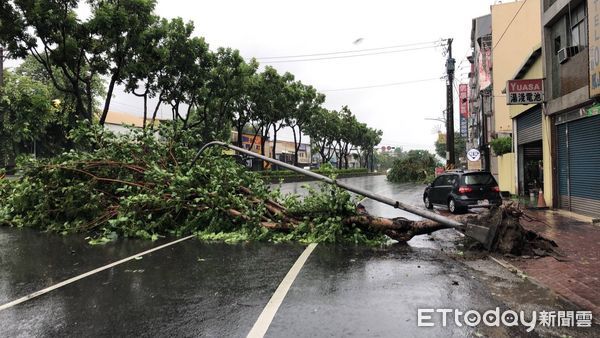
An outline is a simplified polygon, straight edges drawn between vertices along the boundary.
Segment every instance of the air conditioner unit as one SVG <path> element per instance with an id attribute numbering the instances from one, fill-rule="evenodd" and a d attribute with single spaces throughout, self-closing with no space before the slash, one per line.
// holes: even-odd
<path id="1" fill-rule="evenodd" d="M 559 50 L 557 54 L 559 63 L 564 63 L 571 57 L 575 55 L 579 52 L 579 46 L 570 46 Z"/>

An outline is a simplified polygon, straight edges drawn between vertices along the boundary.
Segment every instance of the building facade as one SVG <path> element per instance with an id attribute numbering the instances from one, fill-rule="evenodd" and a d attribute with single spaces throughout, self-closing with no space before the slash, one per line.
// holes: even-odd
<path id="1" fill-rule="evenodd" d="M 541 29 L 540 0 L 515 1 L 514 2 L 491 5 L 492 35 L 492 58 L 494 62 L 492 73 L 493 130 L 490 138 L 512 137 L 513 144 L 518 139 L 518 145 L 513 147 L 513 151 L 499 156 L 492 154 L 490 169 L 497 178 L 502 191 L 507 191 L 512 194 L 529 194 L 531 190 L 536 192 L 541 188 L 543 175 L 541 175 L 542 161 L 541 104 L 535 105 L 518 102 L 509 105 L 507 95 L 507 81 L 535 77 L 541 80 L 541 60 L 538 60 L 541 49 Z M 533 130 L 533 134 L 521 133 Z M 518 138 L 517 132 L 523 137 Z M 535 67 L 534 62 L 539 61 Z"/>
<path id="2" fill-rule="evenodd" d="M 351 150 L 351 151 L 347 158 L 348 164 L 348 168 L 360 168 L 361 166 L 357 150 Z M 326 148 L 325 152 L 331 154 L 331 158 L 328 163 L 330 163 L 334 167 L 338 167 L 339 161 L 335 148 Z M 313 164 L 319 166 L 323 163 L 322 158 L 319 152 L 315 151 L 312 155 L 312 160 Z M 381 153 L 384 152 L 388 152 L 387 149 L 383 150 L 384 146 L 383 148 L 376 150 Z M 342 165 L 346 164 L 342 157 Z M 394 151 L 390 149 L 390 154 Z"/>
<path id="3" fill-rule="evenodd" d="M 600 148 L 600 3 L 594 0 L 522 0 L 491 6 L 491 15 L 473 19 L 471 37 L 473 53 L 468 59 L 471 63 L 468 132 L 469 148 L 479 148 L 482 154 L 482 163 L 469 163 L 469 169 L 490 169 L 498 178 L 502 190 L 521 195 L 542 195 L 548 206 L 591 216 L 600 217 Z M 521 101 L 512 90 L 507 90 L 507 81 L 533 82 L 543 84 L 539 92 L 539 99 Z M 512 137 L 512 153 L 501 155 L 496 161 L 488 145 L 491 139 L 506 136 Z M 488 78 L 486 67 L 492 70 Z"/>
<path id="4" fill-rule="evenodd" d="M 552 164 L 551 134 L 548 128 L 549 120 L 543 113 L 543 103 L 524 105 L 511 105 L 509 109 L 513 125 L 513 136 L 514 164 L 516 174 L 513 178 L 515 193 L 526 196 L 532 194 L 537 197 L 541 189 L 543 193 L 547 206 L 552 207 Z M 543 80 L 543 72 L 541 50 L 541 45 L 531 52 L 529 56 L 523 60 L 523 64 L 519 67 L 511 80 Z"/>
<path id="5" fill-rule="evenodd" d="M 471 67 L 469 75 L 469 115 L 467 123 L 467 149 L 478 149 L 482 155 L 479 161 L 468 161 L 467 167 L 472 170 L 476 170 L 490 167 L 490 155 L 488 141 L 489 140 L 493 129 L 491 88 L 492 84 L 492 75 L 491 71 L 492 67 L 491 48 L 492 37 L 491 14 L 472 19 L 471 40 L 472 55 L 468 57 Z"/>
<path id="6" fill-rule="evenodd" d="M 137 116 L 130 114 L 121 112 L 113 111 L 108 111 L 105 122 L 104 127 L 105 128 L 117 134 L 124 134 L 130 132 L 130 127 L 138 128 L 142 128 L 144 124 L 143 117 Z M 145 122 L 150 123 L 150 118 Z M 155 123 L 159 123 L 158 119 Z"/>
<path id="7" fill-rule="evenodd" d="M 276 154 L 276 159 L 284 162 L 290 164 L 294 163 L 295 146 L 295 142 L 278 140 L 275 149 Z M 310 166 L 311 162 L 311 152 L 310 145 L 302 142 L 299 146 L 298 157 L 298 165 L 302 167 Z M 273 141 L 268 141 L 267 144 L 270 150 L 273 146 Z"/>
<path id="8" fill-rule="evenodd" d="M 242 133 L 242 143 L 241 147 L 257 154 L 261 154 L 262 140 L 262 135 L 255 135 L 248 133 Z M 237 135 L 237 131 L 232 131 L 231 136 L 231 140 L 230 138 L 231 143 L 235 144 L 238 142 Z M 265 145 L 265 154 L 267 155 L 269 154 L 267 150 L 269 149 L 267 142 Z"/>
<path id="9" fill-rule="evenodd" d="M 600 91 L 599 70 L 600 32 L 600 4 L 594 1 L 543 0 L 541 8 L 543 70 L 545 78 L 545 103 L 543 112 L 549 123 L 548 129 L 551 134 L 552 159 L 553 187 L 552 205 L 562 209 L 593 216 L 600 216 L 600 155 L 600 106 L 598 102 Z"/>

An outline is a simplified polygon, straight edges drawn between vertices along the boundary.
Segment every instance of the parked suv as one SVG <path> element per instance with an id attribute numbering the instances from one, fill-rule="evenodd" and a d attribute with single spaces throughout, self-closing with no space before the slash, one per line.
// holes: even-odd
<path id="1" fill-rule="evenodd" d="M 434 205 L 440 205 L 447 206 L 450 212 L 455 213 L 459 213 L 464 212 L 470 208 L 489 207 L 502 204 L 499 186 L 491 173 L 484 171 L 454 171 L 447 172 L 437 177 L 424 191 L 423 198 L 426 208 L 432 209 Z"/>

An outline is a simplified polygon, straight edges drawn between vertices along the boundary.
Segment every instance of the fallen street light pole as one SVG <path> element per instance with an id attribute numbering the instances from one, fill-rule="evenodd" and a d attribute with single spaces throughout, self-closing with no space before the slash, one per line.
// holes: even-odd
<path id="1" fill-rule="evenodd" d="M 454 228 L 479 241 L 489 250 L 495 238 L 496 229 L 477 225 L 463 224 L 452 219 L 421 208 L 406 204 L 396 200 L 356 187 L 340 182 L 336 180 L 296 166 L 252 152 L 246 149 L 235 146 L 219 141 L 213 141 L 202 146 L 192 161 L 191 165 L 194 166 L 198 159 L 207 148 L 214 146 L 220 146 L 248 155 L 293 171 L 326 183 L 331 184 L 360 195 L 391 206 L 439 223 Z"/>

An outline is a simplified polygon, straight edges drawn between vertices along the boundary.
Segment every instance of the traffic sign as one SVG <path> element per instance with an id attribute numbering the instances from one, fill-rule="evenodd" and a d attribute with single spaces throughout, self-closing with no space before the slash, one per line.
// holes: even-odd
<path id="1" fill-rule="evenodd" d="M 474 148 L 472 149 L 470 149 L 467 153 L 467 157 L 469 161 L 479 161 L 481 155 L 479 150 Z"/>

